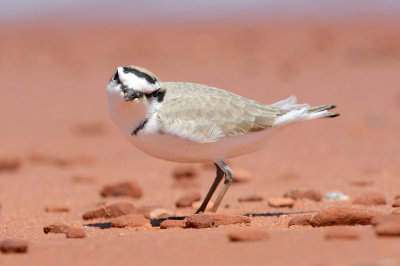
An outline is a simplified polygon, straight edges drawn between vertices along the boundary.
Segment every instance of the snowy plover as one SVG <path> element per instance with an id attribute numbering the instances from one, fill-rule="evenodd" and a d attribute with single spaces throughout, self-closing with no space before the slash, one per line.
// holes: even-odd
<path id="1" fill-rule="evenodd" d="M 215 212 L 231 183 L 234 174 L 223 160 L 258 150 L 262 147 L 272 128 L 295 122 L 323 117 L 335 117 L 340 114 L 327 112 L 335 105 L 325 105 L 311 108 L 308 104 L 296 104 L 296 97 L 292 96 L 285 100 L 269 105 L 263 104 L 220 89 L 199 84 L 180 82 L 160 82 L 155 75 L 141 67 L 133 66 L 117 67 L 116 72 L 110 80 L 107 87 L 110 114 L 115 123 L 119 126 L 125 136 L 142 151 L 152 156 L 170 161 L 194 163 L 205 162 L 214 162 L 217 170 L 216 177 L 201 206 L 196 213 L 204 212 L 210 199 L 221 181 L 225 177 L 223 185 L 212 207 L 211 211 Z"/>

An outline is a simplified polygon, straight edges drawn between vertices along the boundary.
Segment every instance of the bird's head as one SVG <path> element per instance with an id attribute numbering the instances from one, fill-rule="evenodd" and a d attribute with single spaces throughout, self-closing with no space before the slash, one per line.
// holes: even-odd
<path id="1" fill-rule="evenodd" d="M 127 102 L 130 101 L 140 101 L 143 99 L 155 99 L 158 101 L 162 101 L 165 91 L 161 86 L 158 80 L 154 74 L 147 70 L 141 67 L 135 66 L 125 66 L 123 67 L 118 67 L 116 71 L 108 83 L 107 90 L 109 97 L 122 99 Z"/>

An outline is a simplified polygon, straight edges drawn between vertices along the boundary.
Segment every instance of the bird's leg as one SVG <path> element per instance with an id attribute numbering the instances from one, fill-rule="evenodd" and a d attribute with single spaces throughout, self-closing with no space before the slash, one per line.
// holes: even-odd
<path id="1" fill-rule="evenodd" d="M 219 165 L 215 163 L 216 169 L 216 176 L 214 181 L 206 196 L 198 210 L 197 209 L 196 214 L 202 212 L 204 212 L 207 206 L 209 201 L 214 193 L 219 184 L 224 176 L 224 172 L 220 167 Z"/>
<path id="2" fill-rule="evenodd" d="M 210 211 L 212 212 L 216 212 L 224 196 L 227 191 L 233 180 L 234 174 L 233 172 L 223 160 L 220 161 L 216 163 L 219 167 L 224 173 L 225 178 L 224 183 L 212 207 Z"/>

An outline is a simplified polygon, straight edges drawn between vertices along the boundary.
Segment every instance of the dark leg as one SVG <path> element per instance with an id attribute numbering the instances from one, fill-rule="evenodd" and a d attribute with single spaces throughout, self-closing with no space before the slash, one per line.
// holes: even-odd
<path id="1" fill-rule="evenodd" d="M 217 163 L 224 173 L 225 179 L 224 183 L 217 197 L 215 202 L 210 211 L 212 212 L 216 212 L 224 196 L 232 182 L 234 174 L 232 170 L 228 167 L 224 161 L 221 161 Z"/>
<path id="2" fill-rule="evenodd" d="M 217 165 L 219 164 L 215 164 L 216 168 L 216 176 L 214 181 L 206 196 L 198 210 L 197 209 L 196 214 L 205 211 L 209 201 L 214 193 L 216 189 L 221 181 L 224 175 L 224 171 Z"/>

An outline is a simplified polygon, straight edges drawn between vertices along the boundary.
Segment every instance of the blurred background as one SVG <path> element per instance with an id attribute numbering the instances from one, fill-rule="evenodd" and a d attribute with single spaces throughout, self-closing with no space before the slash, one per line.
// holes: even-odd
<path id="1" fill-rule="evenodd" d="M 313 104 L 336 104 L 345 115 L 337 121 L 325 125 L 332 131 L 338 125 L 346 127 L 347 136 L 361 134 L 363 126 L 374 127 L 397 120 L 397 113 L 389 110 L 399 102 L 397 74 L 399 74 L 400 42 L 399 26 L 400 2 L 395 0 L 333 1 L 304 0 L 298 1 L 251 0 L 247 1 L 104 1 L 10 1 L 4 0 L 0 12 L 0 77 L 2 94 L 0 108 L 0 117 L 3 125 L 0 134 L 2 145 L 21 151 L 48 143 L 52 149 L 58 147 L 52 142 L 70 142 L 78 147 L 89 145 L 86 139 L 77 142 L 72 131 L 76 123 L 98 123 L 111 132 L 115 131 L 108 118 L 105 90 L 106 83 L 116 66 L 132 64 L 144 66 L 166 81 L 189 81 L 208 84 L 233 91 L 268 104 L 296 93 L 301 102 Z M 309 126 L 305 131 L 313 130 L 312 122 Z"/>
<path id="2" fill-rule="evenodd" d="M 382 191 L 392 198 L 400 184 L 399 152 L 400 114 L 400 0 L 282 0 L 124 1 L 87 0 L 55 1 L 2 0 L 0 11 L 0 152 L 2 156 L 16 155 L 23 161 L 16 178 L 0 178 L 0 200 L 16 208 L 8 213 L 24 218 L 41 217 L 43 207 L 36 202 L 51 203 L 56 200 L 76 207 L 68 220 L 80 219 L 81 213 L 99 199 L 98 190 L 78 187 L 70 182 L 72 174 L 95 176 L 97 185 L 133 177 L 143 186 L 144 195 L 139 204 L 152 204 L 163 202 L 164 206 L 174 206 L 174 201 L 181 190 L 171 187 L 171 178 L 162 178 L 175 164 L 151 158 L 136 149 L 124 139 L 110 120 L 107 107 L 106 86 L 117 66 L 140 65 L 155 73 L 161 81 L 187 81 L 215 86 L 264 103 L 272 103 L 295 94 L 300 102 L 314 105 L 335 104 L 342 116 L 331 120 L 325 119 L 294 125 L 275 135 L 263 151 L 232 160 L 232 165 L 250 170 L 254 176 L 253 181 L 240 187 L 232 187 L 224 201 L 235 206 L 237 197 L 244 192 L 280 196 L 290 187 L 309 186 L 324 192 L 338 189 L 351 196 L 366 188 L 350 184 L 363 180 L 371 181 L 369 189 Z M 204 196 L 214 174 L 207 171 L 202 177 L 199 188 Z M 42 166 L 43 161 L 66 162 L 67 167 Z M 163 189 L 169 193 L 155 193 Z"/>
<path id="3" fill-rule="evenodd" d="M 363 168 L 392 167 L 397 158 L 392 152 L 399 151 L 398 141 L 400 92 L 399 87 L 400 63 L 400 2 L 387 0 L 343 1 L 290 0 L 278 1 L 147 1 L 5 1 L 0 10 L 0 80 L 2 95 L 0 99 L 0 118 L 2 123 L 0 139 L 3 150 L 24 154 L 39 150 L 61 156 L 83 152 L 100 159 L 111 160 L 122 154 L 129 165 L 132 158 L 145 162 L 136 166 L 144 170 L 153 160 L 130 146 L 109 119 L 105 89 L 107 82 L 117 66 L 133 64 L 143 66 L 155 73 L 161 81 L 188 81 L 216 86 L 265 103 L 272 103 L 295 94 L 300 101 L 313 105 L 336 104 L 343 116 L 331 121 L 322 120 L 295 125 L 293 130 L 285 130 L 270 143 L 270 149 L 240 160 L 258 172 L 263 168 L 250 159 L 261 155 L 275 167 L 270 171 L 298 171 L 316 159 L 324 163 L 308 169 L 315 175 L 326 166 L 333 177 L 348 171 L 359 171 Z M 308 162 L 296 160 L 303 156 L 310 156 Z M 287 150 L 296 150 L 288 155 Z"/>

